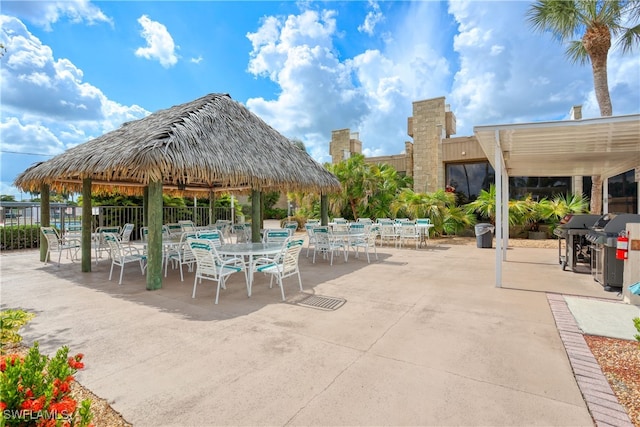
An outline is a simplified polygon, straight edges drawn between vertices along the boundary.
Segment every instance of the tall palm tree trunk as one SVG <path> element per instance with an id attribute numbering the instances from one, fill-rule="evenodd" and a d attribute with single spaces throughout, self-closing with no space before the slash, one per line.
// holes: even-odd
<path id="1" fill-rule="evenodd" d="M 611 44 L 611 36 L 610 29 L 604 25 L 595 24 L 588 28 L 582 39 L 582 43 L 590 58 L 594 81 L 594 88 L 600 111 L 602 117 L 607 117 L 612 115 L 612 105 L 608 85 L 607 57 Z M 590 211 L 594 214 L 601 214 L 603 206 L 603 192 L 602 178 L 598 175 L 592 176 L 591 204 Z"/>

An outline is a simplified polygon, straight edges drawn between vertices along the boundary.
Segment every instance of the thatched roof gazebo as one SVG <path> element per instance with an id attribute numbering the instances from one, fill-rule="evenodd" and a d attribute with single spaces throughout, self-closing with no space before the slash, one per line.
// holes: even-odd
<path id="1" fill-rule="evenodd" d="M 340 184 L 335 176 L 241 104 L 233 100 L 226 94 L 210 94 L 193 101 L 156 112 L 142 119 L 123 124 L 120 128 L 72 148 L 49 160 L 30 167 L 16 178 L 14 185 L 25 191 L 51 190 L 83 193 L 83 240 L 90 241 L 90 201 L 92 192 L 117 192 L 131 195 L 148 193 L 149 213 L 149 250 L 147 286 L 151 290 L 161 287 L 161 252 L 162 192 L 191 196 L 223 191 L 229 191 L 259 196 L 261 192 L 273 190 L 298 191 L 313 191 L 324 195 L 340 191 Z M 252 213 L 253 236 L 259 236 L 259 204 L 254 203 Z M 83 245 L 83 271 L 90 271 L 90 245 Z"/>

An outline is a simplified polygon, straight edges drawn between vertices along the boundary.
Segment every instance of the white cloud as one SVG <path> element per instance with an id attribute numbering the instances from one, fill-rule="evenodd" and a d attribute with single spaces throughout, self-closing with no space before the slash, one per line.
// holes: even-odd
<path id="1" fill-rule="evenodd" d="M 201 55 L 197 57 L 192 57 L 190 60 L 191 64 L 192 63 L 198 64 L 202 62 L 203 58 Z"/>
<path id="2" fill-rule="evenodd" d="M 111 18 L 107 17 L 98 7 L 86 0 L 63 0 L 61 1 L 17 1 L 3 2 L 3 13 L 12 15 L 26 20 L 44 28 L 48 31 L 51 31 L 51 24 L 54 24 L 64 17 L 74 23 L 86 23 L 90 25 L 103 22 L 113 25 Z"/>
<path id="3" fill-rule="evenodd" d="M 108 99 L 98 88 L 84 81 L 83 71 L 66 58 L 55 59 L 52 50 L 27 30 L 23 23 L 17 18 L 0 15 L 0 40 L 8 49 L 2 60 L 3 66 L 0 70 L 0 89 L 2 96 L 0 107 L 2 143 L 2 150 L 51 156 L 116 128 L 124 122 L 144 117 L 150 113 L 137 105 L 125 106 Z M 32 157 L 4 153 L 2 157 L 1 180 L 0 187 L 7 188 L 12 180 L 31 163 Z"/>
<path id="4" fill-rule="evenodd" d="M 256 32 L 247 35 L 253 46 L 248 70 L 255 75 L 271 78 L 282 89 L 277 99 L 251 98 L 246 106 L 287 136 L 313 135 L 313 139 L 303 140 L 312 156 L 320 161 L 328 161 L 328 146 L 332 130 L 346 128 L 359 133 L 366 153 L 391 154 L 404 150 L 404 142 L 408 140 L 406 124 L 415 100 L 444 95 L 440 89 L 450 76 L 448 60 L 435 50 L 433 40 L 440 38 L 438 26 L 428 24 L 435 21 L 433 10 L 439 5 L 429 2 L 411 4 L 406 19 L 401 21 L 395 34 L 387 39 L 388 45 L 383 49 L 372 49 L 343 60 L 336 54 L 332 39 L 339 37 L 334 11 L 306 11 L 284 18 L 266 17 Z"/>
<path id="5" fill-rule="evenodd" d="M 384 15 L 383 15 L 377 2 L 369 0 L 369 6 L 371 9 L 367 14 L 363 23 L 358 27 L 358 31 L 363 32 L 369 35 L 373 35 L 377 24 L 384 20 Z"/>
<path id="6" fill-rule="evenodd" d="M 266 100 L 262 98 L 252 98 L 247 101 L 247 106 L 271 125 L 287 136 L 301 138 L 309 151 L 316 159 L 327 155 L 328 149 L 327 135 L 335 128 L 357 125 L 367 108 L 364 98 L 352 82 L 352 71 L 349 65 L 341 62 L 334 52 L 332 41 L 336 28 L 334 12 L 330 11 L 319 12 L 307 10 L 298 15 L 291 15 L 285 18 L 267 17 L 256 32 L 247 35 L 253 46 L 248 71 L 256 75 L 268 77 L 280 86 L 281 92 L 277 100 Z"/>
<path id="7" fill-rule="evenodd" d="M 53 155 L 58 154 L 64 151 L 64 145 L 48 127 L 36 122 L 27 124 L 21 123 L 19 119 L 15 117 L 10 117 L 0 123 L 0 133 L 3 141 L 2 148 L 5 151 L 10 151 L 20 153 L 33 153 L 45 155 Z"/>
<path id="8" fill-rule="evenodd" d="M 151 20 L 148 16 L 144 15 L 137 20 L 142 27 L 141 35 L 146 41 L 146 47 L 140 47 L 135 52 L 136 56 L 142 57 L 146 59 L 150 59 L 158 60 L 163 67 L 168 68 L 176 64 L 179 58 L 174 51 L 178 48 L 174 43 L 172 36 L 168 31 L 165 25 Z"/>
<path id="9" fill-rule="evenodd" d="M 449 9 L 457 21 L 459 33 L 455 39 L 454 48 L 459 56 L 460 67 L 455 76 L 455 81 L 448 99 L 457 118 L 458 136 L 471 135 L 474 125 L 566 119 L 572 105 L 583 105 L 583 118 L 600 116 L 593 90 L 593 80 L 590 65 L 582 66 L 571 64 L 565 55 L 565 47 L 546 34 L 541 35 L 533 31 L 526 22 L 525 14 L 530 4 L 525 2 L 503 2 L 498 5 L 486 2 L 457 1 L 449 3 Z M 638 113 L 639 102 L 640 62 L 631 55 L 623 58 L 612 49 L 609 56 L 609 85 L 615 114 Z"/>

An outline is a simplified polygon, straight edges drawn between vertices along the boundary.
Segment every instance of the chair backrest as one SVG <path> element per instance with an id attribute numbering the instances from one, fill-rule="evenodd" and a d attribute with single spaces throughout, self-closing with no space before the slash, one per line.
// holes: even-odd
<path id="1" fill-rule="evenodd" d="M 416 220 L 416 224 L 423 225 L 427 225 L 431 223 L 431 222 L 430 218 L 417 218 Z"/>
<path id="2" fill-rule="evenodd" d="M 289 230 L 283 229 L 268 229 L 264 231 L 263 243 L 284 243 L 290 236 Z"/>
<path id="3" fill-rule="evenodd" d="M 197 231 L 197 239 L 203 239 L 208 240 L 213 243 L 214 246 L 219 247 L 224 244 L 224 238 L 222 230 L 214 229 L 216 230 L 203 230 Z"/>
<path id="4" fill-rule="evenodd" d="M 363 217 L 359 217 L 356 222 L 361 223 L 367 224 L 371 224 L 374 222 L 369 218 Z"/>
<path id="5" fill-rule="evenodd" d="M 57 250 L 60 244 L 60 239 L 59 235 L 57 231 L 54 227 L 41 227 L 41 231 L 47 241 L 49 250 Z"/>
<path id="6" fill-rule="evenodd" d="M 96 233 L 98 233 L 98 244 L 101 249 L 107 246 L 105 239 L 105 234 L 112 233 L 118 236 L 121 234 L 121 228 L 118 226 L 105 226 L 96 228 Z"/>
<path id="7" fill-rule="evenodd" d="M 221 263 L 214 244 L 211 240 L 207 239 L 193 238 L 188 238 L 187 241 L 192 253 L 196 260 L 197 268 L 197 274 L 202 275 L 207 275 L 217 277 L 219 272 L 217 265 Z"/>
<path id="8" fill-rule="evenodd" d="M 121 227 L 119 226 L 103 226 L 101 227 L 97 227 L 96 230 L 97 233 L 111 233 L 120 234 L 121 232 Z"/>
<path id="9" fill-rule="evenodd" d="M 122 247 L 119 239 L 118 234 L 111 232 L 103 232 L 101 235 L 104 241 L 109 248 L 110 254 L 114 261 L 120 261 L 123 257 Z"/>
<path id="10" fill-rule="evenodd" d="M 284 229 L 290 230 L 290 235 L 293 236 L 293 235 L 298 228 L 298 223 L 296 222 L 288 222 L 284 224 Z"/>
<path id="11" fill-rule="evenodd" d="M 182 224 L 178 223 L 169 223 L 164 225 L 167 227 L 169 233 L 173 235 L 178 235 L 183 231 Z"/>
<path id="12" fill-rule="evenodd" d="M 364 231 L 365 225 L 365 223 L 361 222 L 360 223 L 356 222 L 357 223 L 351 223 L 349 227 L 350 230 L 359 231 Z"/>
<path id="13" fill-rule="evenodd" d="M 304 243 L 303 239 L 296 239 L 290 238 L 285 242 L 283 251 L 282 256 L 281 262 L 283 266 L 283 274 L 293 271 L 297 270 L 298 268 L 299 255 L 302 249 Z"/>
<path id="14" fill-rule="evenodd" d="M 120 241 L 123 243 L 129 243 L 130 241 L 131 235 L 134 229 L 134 224 L 130 223 L 126 223 L 123 227 L 122 232 L 120 235 Z"/>
<path id="15" fill-rule="evenodd" d="M 178 223 L 180 227 L 182 232 L 191 231 L 195 231 L 196 227 L 193 221 L 191 220 L 179 220 Z"/>
<path id="16" fill-rule="evenodd" d="M 416 235 L 417 233 L 416 225 L 414 223 L 408 222 L 404 222 L 402 223 L 401 224 L 400 231 L 400 235 L 404 237 L 412 237 Z"/>
<path id="17" fill-rule="evenodd" d="M 148 238 L 149 231 L 148 227 L 144 226 L 145 227 L 141 227 L 140 232 L 140 236 L 142 241 L 145 242 L 149 239 Z"/>
<path id="18" fill-rule="evenodd" d="M 330 237 L 328 227 L 325 226 L 313 227 L 313 234 L 316 244 L 319 249 L 322 249 L 330 244 Z"/>

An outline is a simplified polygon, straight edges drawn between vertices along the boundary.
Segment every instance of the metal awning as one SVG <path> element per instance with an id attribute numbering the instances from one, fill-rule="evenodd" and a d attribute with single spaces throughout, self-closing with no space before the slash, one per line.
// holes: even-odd
<path id="1" fill-rule="evenodd" d="M 506 250 L 508 239 L 508 203 L 502 203 L 508 200 L 508 176 L 589 176 L 598 175 L 605 179 L 633 169 L 640 170 L 640 114 L 629 115 L 577 120 L 478 126 L 474 127 L 474 134 L 495 171 L 496 195 L 496 286 L 500 287 L 502 283 L 502 261 L 506 259 Z"/>
<path id="2" fill-rule="evenodd" d="M 640 166 L 640 114 L 579 120 L 480 126 L 474 127 L 474 134 L 495 170 L 495 155 L 497 137 L 503 154 L 506 172 L 510 176 L 582 176 L 601 175 L 603 179 L 617 175 Z"/>

